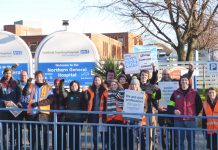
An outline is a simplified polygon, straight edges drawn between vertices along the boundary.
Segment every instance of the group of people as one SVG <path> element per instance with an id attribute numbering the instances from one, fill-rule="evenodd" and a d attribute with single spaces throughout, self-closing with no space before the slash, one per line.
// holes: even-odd
<path id="1" fill-rule="evenodd" d="M 9 68 L 5 68 L 3 72 L 3 76 L 0 81 L 0 108 L 11 108 L 15 103 L 18 108 L 27 109 L 27 111 L 23 111 L 16 117 L 6 110 L 0 112 L 0 120 L 21 120 L 32 121 L 27 126 L 29 134 L 28 140 L 32 149 L 49 149 L 49 121 L 53 121 L 54 115 L 50 110 L 60 110 L 87 111 L 87 113 L 57 113 L 57 118 L 58 122 L 70 122 L 70 125 L 62 124 L 58 124 L 57 129 L 57 142 L 52 135 L 52 141 L 57 143 L 57 149 L 66 149 L 68 144 L 71 150 L 76 150 L 81 148 L 80 138 L 83 126 L 81 124 L 85 122 L 96 124 L 102 123 L 106 124 L 110 124 L 110 130 L 100 132 L 101 140 L 105 149 L 136 149 L 134 142 L 137 134 L 139 142 L 140 149 L 146 149 L 146 131 L 144 127 L 136 134 L 137 130 L 130 125 L 135 125 L 146 126 L 146 117 L 144 116 L 139 120 L 124 118 L 122 114 L 116 112 L 123 112 L 125 89 L 129 89 L 135 91 L 144 91 L 145 96 L 144 103 L 144 113 L 153 113 L 154 108 L 161 114 L 170 114 L 191 116 L 195 116 L 199 115 L 203 107 L 203 115 L 208 116 L 216 116 L 218 111 L 218 106 L 217 101 L 218 97 L 214 88 L 209 88 L 206 101 L 202 102 L 199 95 L 192 87 L 191 77 L 193 72 L 193 65 L 189 65 L 189 72 L 180 77 L 178 89 L 173 92 L 167 108 L 159 105 L 159 100 L 161 100 L 161 91 L 158 87 L 158 72 L 152 64 L 153 71 L 151 78 L 148 70 L 141 70 L 139 75 L 130 77 L 124 73 L 120 75 L 115 80 L 115 71 L 107 69 L 104 82 L 101 76 L 95 75 L 93 79 L 93 83 L 87 88 L 83 87 L 81 90 L 79 81 L 70 81 L 69 90 L 64 89 L 64 80 L 59 78 L 54 79 L 54 88 L 44 80 L 44 75 L 42 71 L 36 71 L 34 75 L 36 81 L 32 84 L 32 78 L 28 78 L 27 71 L 22 71 L 19 80 L 14 79 L 12 75 L 13 71 L 16 67 Z M 194 131 L 186 131 L 184 130 L 172 132 L 171 129 L 169 141 L 164 138 L 164 132 L 161 133 L 163 137 L 161 143 L 163 149 L 185 149 L 184 145 L 185 135 L 188 142 L 188 149 L 195 149 L 195 136 Z M 9 148 L 8 145 L 14 146 L 17 149 L 23 147 L 22 134 L 22 126 L 17 123 L 13 123 L 2 122 L 3 145 L 4 149 Z M 185 128 L 196 128 L 196 124 L 195 119 L 183 116 L 177 118 L 159 117 L 158 122 L 160 126 L 178 127 Z M 218 120 L 213 118 L 203 119 L 203 128 L 208 129 L 206 133 L 207 143 L 208 148 L 217 149 L 217 138 Z M 98 142 L 99 126 L 92 125 L 92 138 L 94 149 L 98 149 Z M 174 81 L 170 76 L 170 71 L 166 69 L 162 71 L 162 77 L 159 82 L 165 82 Z M 99 113 L 89 113 L 90 111 L 95 111 Z M 122 142 L 116 141 L 123 138 Z M 152 125 L 150 119 L 148 125 Z M 10 133 L 10 139 L 8 139 L 8 133 Z M 42 122 L 40 124 L 32 122 Z"/>

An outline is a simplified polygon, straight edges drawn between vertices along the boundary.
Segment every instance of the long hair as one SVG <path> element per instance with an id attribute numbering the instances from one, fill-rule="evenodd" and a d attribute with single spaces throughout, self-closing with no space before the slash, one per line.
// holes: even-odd
<path id="1" fill-rule="evenodd" d="M 118 85 L 118 89 L 116 90 L 123 90 L 123 86 L 117 81 L 119 80 L 114 79 L 112 80 L 111 81 L 109 85 L 111 88 L 111 83 L 114 82 Z"/>
<path id="2" fill-rule="evenodd" d="M 90 88 L 95 92 L 97 88 L 94 82 L 96 78 L 100 78 L 101 82 L 100 86 L 98 90 L 99 90 L 99 94 L 101 95 L 106 89 L 106 86 L 105 88 L 104 83 L 102 79 L 99 75 L 95 75 L 93 79 L 93 80 L 92 84 Z"/>

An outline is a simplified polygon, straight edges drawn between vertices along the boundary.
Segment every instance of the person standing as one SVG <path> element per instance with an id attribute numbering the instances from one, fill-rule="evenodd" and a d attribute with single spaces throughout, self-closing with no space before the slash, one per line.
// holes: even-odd
<path id="1" fill-rule="evenodd" d="M 71 110 L 78 111 L 86 111 L 86 104 L 84 99 L 84 95 L 81 91 L 80 93 L 80 85 L 78 81 L 74 80 L 75 81 L 71 81 L 70 86 L 69 84 L 70 92 L 67 92 L 63 89 L 61 90 L 63 93 L 65 100 L 65 110 L 73 111 Z M 70 125 L 69 124 L 69 132 L 67 132 L 67 129 L 68 127 L 65 127 L 64 136 L 64 145 L 68 144 L 67 143 L 66 141 L 69 141 L 69 149 L 72 150 L 77 150 L 81 149 L 81 144 L 80 138 L 82 129 L 82 125 L 74 124 Z M 74 123 L 82 123 L 85 119 L 84 114 L 74 113 L 65 113 L 65 122 Z M 69 138 L 70 139 L 66 140 L 66 132 Z"/>
<path id="2" fill-rule="evenodd" d="M 162 140 L 161 141 L 161 145 L 163 149 L 170 148 L 168 149 L 172 150 L 176 148 L 176 144 L 174 136 L 172 129 L 170 130 L 165 130 L 165 128 L 162 128 L 162 132 L 160 132 L 160 136 Z M 173 127 L 174 125 L 174 118 L 172 117 L 158 117 L 158 122 L 159 126 Z M 162 76 L 160 81 L 157 83 L 166 82 L 179 82 L 179 80 L 172 79 L 169 69 L 164 69 L 162 72 Z M 194 71 L 194 69 L 193 64 L 189 64 L 189 69 L 187 74 L 185 74 L 189 77 L 187 78 L 191 78 Z M 168 110 L 164 111 L 158 111 L 158 114 L 169 114 Z M 162 99 L 159 100 L 162 101 Z M 174 142 L 173 140 L 174 138 Z"/>
<path id="3" fill-rule="evenodd" d="M 202 116 L 206 116 L 209 118 L 205 119 L 202 119 L 202 127 L 203 129 L 207 129 L 206 134 L 207 144 L 207 148 L 211 150 L 217 150 L 218 146 L 217 146 L 218 126 L 218 119 L 212 118 L 214 117 L 218 117 L 218 98 L 217 93 L 215 89 L 216 88 L 211 87 L 208 89 L 207 96 L 207 100 L 203 102 L 203 111 Z"/>
<path id="4" fill-rule="evenodd" d="M 111 81 L 109 89 L 107 93 L 107 106 L 106 111 L 108 112 L 107 115 L 107 124 L 114 124 L 114 126 L 107 127 L 111 129 L 108 131 L 108 138 L 108 140 L 110 136 L 110 143 L 108 143 L 108 148 L 113 149 L 111 150 L 119 149 L 123 149 L 120 147 L 125 146 L 123 147 L 127 146 L 124 144 L 122 145 L 123 144 L 119 141 L 123 136 L 121 131 L 122 129 L 124 133 L 125 131 L 126 130 L 122 127 L 118 126 L 115 125 L 120 125 L 124 124 L 124 120 L 122 116 L 122 114 L 111 114 L 111 112 L 122 112 L 121 106 L 122 107 L 123 107 L 123 103 L 121 104 L 120 96 L 118 98 L 118 94 L 121 95 L 124 95 L 124 91 L 122 86 L 121 85 L 118 81 L 114 79 L 114 80 Z M 117 145 L 117 148 L 114 147 Z M 109 132 L 110 131 L 110 134 Z"/>
<path id="5" fill-rule="evenodd" d="M 35 74 L 35 84 L 32 85 L 32 90 L 30 94 L 29 104 L 28 107 L 28 114 L 30 114 L 30 120 L 33 121 L 45 122 L 49 122 L 49 117 L 50 111 L 49 113 L 50 107 L 51 102 L 52 104 L 52 85 L 51 87 L 48 83 L 44 82 L 44 75 L 42 71 L 36 71 Z M 39 149 L 41 149 L 41 147 L 42 145 L 44 150 L 48 150 L 49 148 L 48 134 L 49 130 L 49 126 L 48 124 L 44 124 L 38 125 L 36 124 L 32 126 L 33 130 L 32 135 L 32 141 L 30 141 L 31 147 L 32 145 L 32 149 L 35 147 Z M 40 131 L 42 135 L 40 135 Z M 38 141 L 38 143 L 35 142 Z M 42 136 L 42 138 L 39 137 L 41 137 Z"/>
<path id="6" fill-rule="evenodd" d="M 60 81 L 62 80 L 60 78 L 56 78 L 54 81 L 54 88 L 52 90 L 52 99 L 49 100 L 52 100 L 50 107 L 51 105 L 51 110 L 65 110 L 65 99 L 63 93 L 64 92 L 61 92 L 62 89 L 65 90 L 64 87 L 64 83 Z M 57 124 L 57 141 L 54 140 L 54 132 L 53 128 L 49 128 L 52 129 L 52 145 L 54 149 L 54 145 L 56 141 L 57 143 L 57 149 L 63 149 L 65 145 L 64 146 L 63 136 L 64 134 L 62 130 L 63 126 L 62 124 Z M 57 121 L 59 122 L 63 122 L 64 120 L 64 113 L 58 112 L 57 115 Z M 54 120 L 54 114 L 52 111 L 50 114 L 50 121 L 53 122 Z"/>
<path id="7" fill-rule="evenodd" d="M 179 84 L 180 87 L 176 90 L 175 90 L 171 96 L 170 101 L 168 107 L 168 111 L 172 114 L 178 115 L 193 116 L 198 116 L 202 109 L 202 102 L 199 94 L 193 89 L 192 89 L 189 75 L 185 74 L 186 75 L 181 76 Z M 176 137 L 175 137 L 177 141 L 176 144 L 178 145 L 178 149 L 186 149 L 184 145 L 184 141 L 186 136 L 188 143 L 188 150 L 195 149 L 195 133 L 196 132 L 187 130 L 186 134 L 184 130 L 180 130 L 176 132 Z M 196 123 L 195 118 L 178 117 L 174 119 L 174 127 L 189 128 L 196 128 Z"/>
<path id="8" fill-rule="evenodd" d="M 110 82 L 114 79 L 115 79 L 115 71 L 113 70 L 107 70 L 106 73 L 106 78 L 105 83 L 106 87 L 109 87 L 110 86 Z"/>
<path id="9" fill-rule="evenodd" d="M 100 111 L 98 112 L 106 111 L 106 98 L 107 88 L 105 88 L 104 84 L 102 81 L 101 77 L 96 75 L 94 77 L 92 85 L 87 89 L 87 92 L 85 92 L 85 98 L 87 101 L 87 110 L 90 111 Z M 91 123 L 105 123 L 106 121 L 106 115 L 104 114 L 90 114 L 88 117 L 88 122 Z M 93 126 L 93 136 L 94 150 L 97 150 L 98 142 L 98 129 L 100 129 L 96 126 Z M 106 141 L 102 141 L 106 139 L 102 137 L 104 137 L 103 134 L 104 131 L 101 132 L 101 139 L 103 144 L 104 142 L 106 146 Z"/>
<path id="10" fill-rule="evenodd" d="M 20 100 L 21 95 L 21 91 L 18 84 L 17 80 L 15 80 L 12 76 L 12 72 L 14 71 L 10 68 L 5 68 L 3 72 L 3 76 L 0 81 L 0 108 L 14 107 L 13 106 L 13 104 L 17 105 L 19 100 Z M 13 146 L 17 149 L 19 145 L 18 144 L 18 130 L 17 123 L 12 123 L 2 122 L 2 127 L 3 143 L 3 148 L 5 149 L 9 148 L 9 144 L 8 136 L 7 138 L 9 131 L 10 133 L 10 139 L 11 145 L 10 149 Z M 0 119 L 3 120 L 17 120 L 17 119 L 11 112 L 7 111 L 1 111 L 0 115 Z M 14 135 L 14 140 L 13 138 Z M 13 126 L 14 124 L 14 128 Z"/>
<path id="11" fill-rule="evenodd" d="M 18 106 L 23 109 L 27 109 L 27 107 L 29 103 L 30 93 L 32 88 L 31 84 L 32 78 L 28 78 L 28 74 L 27 71 L 21 71 L 20 76 L 20 80 L 18 81 L 20 89 L 21 89 L 22 93 L 21 97 L 18 103 Z M 20 115 L 18 116 L 18 120 L 24 120 L 28 121 L 29 119 L 29 114 L 28 116 L 27 111 L 22 111 Z M 20 143 L 21 147 L 23 146 L 22 139 L 23 138 L 22 129 L 23 126 L 21 124 L 20 129 Z M 24 87 L 26 87 L 25 89 L 28 89 L 28 91 L 25 91 L 24 88 Z M 28 135 L 29 135 L 28 139 L 30 136 L 30 134 L 28 130 Z M 29 128 L 30 127 L 26 128 L 29 129 Z M 25 131 L 24 133 L 26 133 Z"/>

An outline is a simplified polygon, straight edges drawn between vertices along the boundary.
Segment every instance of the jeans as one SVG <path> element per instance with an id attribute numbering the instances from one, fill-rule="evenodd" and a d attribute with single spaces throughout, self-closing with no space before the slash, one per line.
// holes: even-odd
<path id="1" fill-rule="evenodd" d="M 195 150 L 195 131 L 191 130 L 186 130 L 183 129 L 176 131 L 176 141 L 178 146 L 178 150 L 182 150 L 186 149 L 184 144 L 185 138 L 187 138 L 188 146 L 188 150 Z M 196 128 L 196 124 L 195 120 L 176 120 L 175 118 L 174 122 L 174 126 L 176 127 L 187 128 L 189 129 L 190 128 Z"/>

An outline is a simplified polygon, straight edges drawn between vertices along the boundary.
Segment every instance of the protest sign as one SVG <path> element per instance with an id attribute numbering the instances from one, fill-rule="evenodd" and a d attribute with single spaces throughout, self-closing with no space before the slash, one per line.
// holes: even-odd
<path id="1" fill-rule="evenodd" d="M 173 82 L 159 82 L 158 85 L 159 89 L 160 87 L 161 93 L 161 100 L 159 101 L 159 105 L 162 106 L 166 107 L 167 109 L 167 106 L 170 100 L 170 98 L 173 92 L 174 91 L 179 88 L 179 82 L 175 81 L 171 81 Z"/>
<path id="2" fill-rule="evenodd" d="M 145 93 L 142 91 L 126 90 L 125 89 L 124 102 L 123 112 L 128 113 L 144 113 L 145 101 Z M 142 115 L 136 115 L 126 114 L 122 116 L 125 118 L 137 119 L 141 119 Z"/>
<path id="3" fill-rule="evenodd" d="M 20 110 L 9 110 L 12 115 L 16 118 L 22 111 Z M 14 109 L 18 109 L 18 107 L 15 103 L 11 101 L 10 104 L 10 106 L 6 106 L 6 108 Z"/>
<path id="4" fill-rule="evenodd" d="M 126 74 L 130 74 L 139 73 L 140 71 L 139 63 L 138 54 L 124 54 L 124 58 L 125 72 Z"/>

